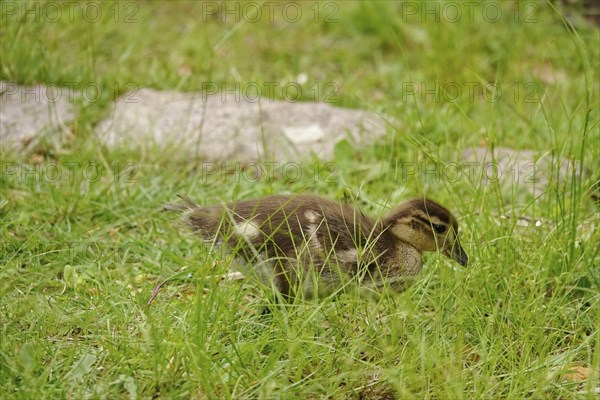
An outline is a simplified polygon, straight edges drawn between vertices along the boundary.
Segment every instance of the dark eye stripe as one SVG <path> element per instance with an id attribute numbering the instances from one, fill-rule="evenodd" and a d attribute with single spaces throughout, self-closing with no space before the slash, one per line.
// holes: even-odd
<path id="1" fill-rule="evenodd" d="M 415 218 L 424 224 L 428 227 L 433 227 L 433 229 L 437 232 L 435 233 L 441 234 L 445 232 L 446 230 L 446 226 L 441 224 L 435 224 L 428 220 L 420 216 L 415 216 Z"/>
<path id="2" fill-rule="evenodd" d="M 420 216 L 415 216 L 415 218 L 424 224 L 428 227 L 432 226 L 431 225 L 431 222 L 427 219 Z"/>

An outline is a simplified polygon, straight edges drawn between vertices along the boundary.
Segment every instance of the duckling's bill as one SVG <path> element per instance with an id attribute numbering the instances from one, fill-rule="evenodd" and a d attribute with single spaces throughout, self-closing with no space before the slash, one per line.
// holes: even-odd
<path id="1" fill-rule="evenodd" d="M 465 251 L 462 247 L 460 243 L 457 239 L 452 248 L 445 251 L 445 255 L 454 260 L 463 266 L 467 266 L 468 262 L 468 257 Z"/>

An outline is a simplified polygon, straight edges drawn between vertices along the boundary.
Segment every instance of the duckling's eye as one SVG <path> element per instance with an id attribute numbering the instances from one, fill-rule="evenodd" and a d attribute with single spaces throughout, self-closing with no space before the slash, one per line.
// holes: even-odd
<path id="1" fill-rule="evenodd" d="M 446 227 L 445 225 L 433 224 L 432 225 L 436 233 L 441 234 L 445 232 L 446 231 Z"/>

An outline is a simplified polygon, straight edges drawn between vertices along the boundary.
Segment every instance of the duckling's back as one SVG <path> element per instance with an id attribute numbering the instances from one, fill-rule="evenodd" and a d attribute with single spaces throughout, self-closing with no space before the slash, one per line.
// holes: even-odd
<path id="1" fill-rule="evenodd" d="M 274 284 L 282 294 L 292 296 L 298 287 L 305 295 L 316 292 L 323 296 L 332 293 L 348 279 L 371 280 L 380 264 L 389 264 L 391 255 L 392 235 L 371 219 L 349 205 L 310 195 L 276 195 L 221 205 L 184 207 L 187 221 L 205 241 L 224 245 L 233 250 L 242 260 L 243 273 L 256 275 L 267 284 Z M 309 275 L 317 273 L 321 287 L 314 286 L 315 279 Z"/>
<path id="2" fill-rule="evenodd" d="M 189 223 L 205 240 L 222 241 L 230 245 L 235 245 L 241 240 L 259 249 L 265 247 L 274 247 L 281 253 L 289 256 L 295 253 L 303 243 L 314 248 L 332 249 L 343 251 L 364 244 L 370 236 L 376 234 L 375 224 L 367 217 L 347 204 L 333 201 L 310 195 L 289 196 L 285 195 L 275 195 L 253 200 L 248 200 L 216 206 L 195 207 L 186 216 Z"/>

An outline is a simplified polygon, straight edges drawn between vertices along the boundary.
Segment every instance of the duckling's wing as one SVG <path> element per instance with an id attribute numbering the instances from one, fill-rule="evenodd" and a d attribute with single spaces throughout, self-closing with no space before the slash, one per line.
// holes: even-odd
<path id="1" fill-rule="evenodd" d="M 230 248 L 250 250 L 249 254 L 256 255 L 257 251 L 272 253 L 280 256 L 288 252 L 280 249 L 290 247 L 290 232 L 298 230 L 298 225 L 294 218 L 288 215 L 287 196 L 272 196 L 255 200 L 249 200 L 226 204 L 207 206 L 199 206 L 188 197 L 180 196 L 184 202 L 164 205 L 164 209 L 182 212 L 184 221 L 207 242 L 223 243 Z"/>
<path id="2" fill-rule="evenodd" d="M 302 230 L 298 215 L 303 205 L 296 197 L 277 195 L 254 200 L 244 201 L 227 205 L 225 218 L 233 225 L 233 233 L 256 248 L 269 253 L 275 253 L 279 256 L 291 254 L 295 243 L 299 243 L 302 238 Z"/>

